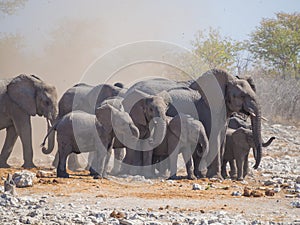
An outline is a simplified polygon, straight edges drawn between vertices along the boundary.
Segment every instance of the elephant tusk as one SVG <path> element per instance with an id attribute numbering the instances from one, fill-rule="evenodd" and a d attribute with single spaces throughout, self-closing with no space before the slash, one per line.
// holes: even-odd
<path id="1" fill-rule="evenodd" d="M 47 119 L 47 125 L 50 127 L 52 127 L 52 123 L 48 120 L 50 119 Z"/>
<path id="2" fill-rule="evenodd" d="M 262 116 L 261 119 L 265 121 L 268 121 L 268 119 Z"/>
<path id="3" fill-rule="evenodd" d="M 256 114 L 252 112 L 249 112 L 251 116 L 256 117 Z"/>

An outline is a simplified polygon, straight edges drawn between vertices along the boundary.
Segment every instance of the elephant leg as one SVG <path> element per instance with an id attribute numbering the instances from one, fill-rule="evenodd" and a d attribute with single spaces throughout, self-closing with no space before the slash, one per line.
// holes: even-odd
<path id="1" fill-rule="evenodd" d="M 56 152 L 55 157 L 52 163 L 52 167 L 53 165 L 56 169 L 58 167 L 59 159 L 59 153 L 57 150 L 57 154 Z"/>
<path id="2" fill-rule="evenodd" d="M 140 151 L 138 151 L 127 148 L 126 151 L 126 155 L 124 160 L 122 161 L 124 162 L 122 168 L 122 173 L 127 174 L 133 175 L 137 175 L 139 174 L 138 167 L 142 165 L 142 152 Z"/>
<path id="3" fill-rule="evenodd" d="M 193 180 L 198 179 L 194 176 L 193 171 L 194 171 L 192 159 L 192 155 L 191 151 L 187 150 L 189 149 L 184 149 L 182 153 L 184 161 L 186 166 L 187 176 L 188 179 Z"/>
<path id="4" fill-rule="evenodd" d="M 159 162 L 156 162 L 157 167 L 158 171 L 158 176 L 162 177 L 166 177 L 167 175 L 167 170 L 170 169 L 170 161 L 168 156 L 160 156 L 159 158 Z"/>
<path id="5" fill-rule="evenodd" d="M 228 161 L 224 159 L 223 158 L 223 162 L 221 168 L 221 174 L 224 179 L 226 179 L 228 177 L 227 168 L 227 163 Z"/>
<path id="6" fill-rule="evenodd" d="M 85 169 L 88 170 L 90 170 L 91 166 L 92 168 L 93 161 L 95 157 L 95 152 L 93 151 L 91 152 L 89 152 L 88 155 L 88 159 L 87 164 Z"/>
<path id="7" fill-rule="evenodd" d="M 72 171 L 78 171 L 81 167 L 81 166 L 78 159 L 78 155 L 74 153 L 71 153 L 68 158 L 68 169 Z"/>
<path id="8" fill-rule="evenodd" d="M 111 174 L 116 175 L 118 175 L 120 173 L 121 169 L 122 161 L 125 155 L 125 153 L 124 148 L 115 148 L 114 151 L 114 163 L 112 171 L 111 169 Z"/>
<path id="9" fill-rule="evenodd" d="M 237 174 L 238 172 L 237 179 L 237 180 L 242 181 L 243 179 L 243 171 L 244 163 L 244 159 L 236 159 L 237 169 Z"/>
<path id="10" fill-rule="evenodd" d="M 192 156 L 193 157 L 194 171 L 194 175 L 198 178 L 202 178 L 204 177 L 201 171 L 199 170 L 201 159 L 198 155 L 196 151 L 195 151 Z"/>
<path id="11" fill-rule="evenodd" d="M 90 174 L 90 176 L 95 176 L 99 174 L 99 170 L 98 165 L 99 162 L 97 158 L 98 156 L 97 152 L 90 152 L 88 158 L 88 165 L 90 166 L 88 166 Z"/>
<path id="12" fill-rule="evenodd" d="M 178 179 L 177 174 L 177 164 L 179 152 L 179 148 L 177 146 L 174 151 L 173 151 L 169 157 L 170 161 L 170 175 L 169 179 Z"/>
<path id="13" fill-rule="evenodd" d="M 32 129 L 31 124 L 30 117 L 31 116 L 27 115 L 25 116 L 14 121 L 14 122 L 18 136 L 20 137 L 23 149 L 23 154 L 24 164 L 21 166 L 24 168 L 34 168 L 36 167 L 33 162 L 33 157 L 32 138 Z"/>
<path id="14" fill-rule="evenodd" d="M 11 167 L 7 164 L 7 161 L 12 152 L 13 148 L 14 145 L 16 141 L 18 136 L 17 134 L 14 126 L 9 126 L 11 127 L 6 128 L 6 135 L 5 142 L 2 149 L 0 156 L 0 168 L 7 168 Z"/>
<path id="15" fill-rule="evenodd" d="M 232 179 L 236 179 L 237 177 L 237 171 L 236 160 L 233 159 L 229 161 L 230 167 L 230 178 Z"/>
<path id="16" fill-rule="evenodd" d="M 155 166 L 152 165 L 152 162 L 153 150 L 148 150 L 150 151 L 143 151 L 142 154 L 142 167 L 143 175 L 148 178 L 150 178 L 154 176 L 155 174 Z"/>
<path id="17" fill-rule="evenodd" d="M 58 146 L 59 160 L 57 168 L 57 177 L 65 178 L 69 178 L 69 175 L 66 170 L 66 163 L 68 155 L 72 152 L 71 146 Z"/>
<path id="18" fill-rule="evenodd" d="M 208 167 L 207 173 L 206 176 L 210 178 L 214 177 L 222 179 L 221 172 L 221 167 L 224 151 L 225 153 L 225 145 L 226 129 L 222 129 L 224 130 L 221 130 L 217 141 L 216 147 L 217 153 L 213 161 L 212 162 Z M 223 140 L 221 139 L 224 138 Z"/>
<path id="19" fill-rule="evenodd" d="M 103 178 L 107 178 L 108 164 L 111 157 L 112 152 L 112 148 L 109 148 L 106 154 L 104 165 L 104 167 L 102 175 Z"/>
<path id="20" fill-rule="evenodd" d="M 245 178 L 248 173 L 249 169 L 248 154 L 245 158 L 244 163 L 243 174 L 243 178 Z"/>
<path id="21" fill-rule="evenodd" d="M 103 178 L 104 169 L 105 167 L 105 163 L 107 154 L 108 153 L 103 151 L 105 150 L 98 150 L 100 151 L 96 151 L 96 156 L 94 161 L 96 162 L 96 166 L 94 163 L 94 168 L 96 172 L 96 174 L 92 177 L 95 179 L 99 179 Z"/>

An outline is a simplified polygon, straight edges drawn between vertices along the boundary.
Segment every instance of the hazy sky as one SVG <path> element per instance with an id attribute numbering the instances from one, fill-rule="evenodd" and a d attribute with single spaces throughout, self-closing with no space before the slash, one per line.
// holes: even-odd
<path id="1" fill-rule="evenodd" d="M 18 32 L 22 33 L 26 37 L 28 47 L 38 49 L 48 40 L 48 33 L 56 27 L 63 19 L 76 20 L 84 19 L 86 20 L 97 21 L 99 28 L 102 28 L 106 41 L 106 48 L 108 49 L 114 46 L 128 42 L 147 39 L 155 39 L 174 42 L 181 45 L 188 47 L 197 30 L 210 27 L 219 28 L 222 33 L 235 39 L 241 40 L 246 39 L 248 34 L 257 26 L 263 17 L 274 17 L 274 13 L 282 11 L 285 12 L 294 12 L 300 10 L 300 0 L 215 0 L 175 1 L 171 0 L 167 1 L 150 0 L 146 1 L 134 0 L 125 0 L 121 1 L 115 0 L 110 1 L 98 0 L 49 0 L 47 1 L 29 0 L 25 7 L 19 10 L 15 16 L 8 16 L 0 18 L 0 23 L 1 31 Z"/>

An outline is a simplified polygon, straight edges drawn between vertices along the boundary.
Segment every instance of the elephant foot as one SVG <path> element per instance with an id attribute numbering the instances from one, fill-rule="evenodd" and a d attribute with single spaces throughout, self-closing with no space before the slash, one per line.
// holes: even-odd
<path id="1" fill-rule="evenodd" d="M 30 163 L 26 162 L 20 167 L 23 167 L 25 169 L 37 168 L 37 166 L 32 162 L 28 162 Z"/>
<path id="2" fill-rule="evenodd" d="M 9 168 L 12 167 L 8 164 L 6 163 L 8 162 L 0 162 L 0 168 Z"/>
<path id="3" fill-rule="evenodd" d="M 90 174 L 90 176 L 94 176 L 99 175 L 99 173 L 91 167 L 89 168 Z"/>
<path id="4" fill-rule="evenodd" d="M 64 171 L 57 170 L 57 177 L 62 178 L 69 178 L 70 177 L 68 173 Z"/>
<path id="5" fill-rule="evenodd" d="M 182 177 L 180 177 L 176 175 L 173 175 L 169 177 L 168 180 L 178 180 Z"/>
<path id="6" fill-rule="evenodd" d="M 74 163 L 69 163 L 68 165 L 68 169 L 74 172 L 77 172 L 82 171 L 82 168 L 80 164 L 78 163 L 72 164 Z"/>
<path id="7" fill-rule="evenodd" d="M 103 179 L 109 180 L 108 174 L 107 173 L 103 173 L 102 176 Z"/>
<path id="8" fill-rule="evenodd" d="M 197 177 L 192 174 L 191 174 L 187 176 L 187 179 L 190 180 L 197 180 Z"/>
<path id="9" fill-rule="evenodd" d="M 243 181 L 245 179 L 241 178 L 237 178 L 237 181 Z"/>
<path id="10" fill-rule="evenodd" d="M 93 176 L 93 179 L 102 179 L 103 177 L 99 174 L 97 174 Z"/>
<path id="11" fill-rule="evenodd" d="M 110 172 L 110 174 L 116 176 L 120 174 L 120 170 L 115 169 L 113 168 Z"/>

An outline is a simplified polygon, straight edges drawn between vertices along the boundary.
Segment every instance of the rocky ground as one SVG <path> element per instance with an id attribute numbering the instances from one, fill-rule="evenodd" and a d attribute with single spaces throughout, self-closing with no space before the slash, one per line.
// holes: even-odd
<path id="1" fill-rule="evenodd" d="M 29 171 L 38 176 L 34 180 L 33 187 L 20 188 L 16 189 L 18 195 L 14 197 L 1 191 L 0 198 L 0 224 L 134 224 L 257 224 L 300 224 L 300 183 L 300 160 L 300 128 L 275 124 L 271 125 L 264 123 L 263 128 L 265 140 L 273 135 L 277 138 L 270 147 L 264 149 L 264 156 L 259 170 L 251 172 L 244 182 L 240 182 L 228 180 L 223 181 L 203 179 L 195 181 L 184 180 L 170 181 L 162 179 L 146 179 L 140 176 L 111 177 L 107 180 L 95 180 L 88 176 L 87 171 L 72 173 L 70 179 L 61 179 L 53 177 L 53 171 L 45 166 Z M 0 169 L 0 183 L 2 187 L 8 173 L 13 174 L 21 169 L 17 167 L 9 169 Z"/>

